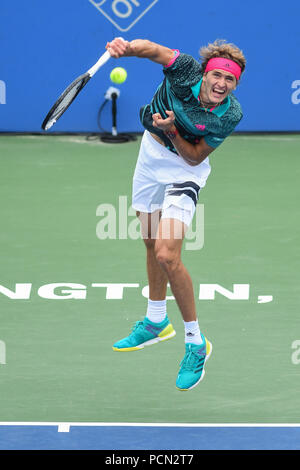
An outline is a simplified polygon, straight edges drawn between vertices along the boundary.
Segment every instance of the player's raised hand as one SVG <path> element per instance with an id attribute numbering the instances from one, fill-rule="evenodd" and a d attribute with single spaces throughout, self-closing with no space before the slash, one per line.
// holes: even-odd
<path id="1" fill-rule="evenodd" d="M 163 119 L 159 112 L 152 115 L 153 121 L 153 126 L 165 131 L 171 130 L 173 125 L 174 125 L 175 119 L 175 115 L 173 111 L 167 110 L 165 111 L 168 116 L 166 119 Z"/>
<path id="2" fill-rule="evenodd" d="M 126 56 L 128 51 L 130 47 L 130 43 L 122 38 L 120 37 L 114 39 L 106 44 L 106 48 L 110 54 L 112 58 L 119 58 L 123 56 Z"/>

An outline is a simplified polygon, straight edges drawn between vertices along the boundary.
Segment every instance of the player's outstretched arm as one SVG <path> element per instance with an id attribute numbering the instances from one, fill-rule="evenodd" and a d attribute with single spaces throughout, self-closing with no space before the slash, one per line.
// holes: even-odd
<path id="1" fill-rule="evenodd" d="M 148 40 L 141 39 L 137 39 L 132 41 L 126 41 L 121 38 L 116 38 L 112 41 L 107 43 L 106 48 L 110 53 L 113 58 L 128 57 L 133 57 L 146 58 L 165 66 L 171 61 L 174 56 L 174 51 L 171 49 L 161 45 L 155 43 Z"/>

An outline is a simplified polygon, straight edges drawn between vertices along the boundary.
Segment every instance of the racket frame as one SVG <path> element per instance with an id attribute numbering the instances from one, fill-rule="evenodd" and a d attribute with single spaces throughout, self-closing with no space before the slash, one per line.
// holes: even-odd
<path id="1" fill-rule="evenodd" d="M 79 76 L 65 89 L 51 108 L 44 120 L 41 126 L 43 130 L 47 130 L 51 128 L 64 113 L 75 99 L 79 93 L 93 76 L 111 57 L 110 53 L 107 50 L 98 60 L 88 71 L 83 74 Z M 55 109 L 57 109 L 63 100 L 67 95 L 80 81 L 82 81 L 81 85 L 72 99 L 59 115 L 55 118 Z M 54 118 L 50 118 L 54 115 Z"/>

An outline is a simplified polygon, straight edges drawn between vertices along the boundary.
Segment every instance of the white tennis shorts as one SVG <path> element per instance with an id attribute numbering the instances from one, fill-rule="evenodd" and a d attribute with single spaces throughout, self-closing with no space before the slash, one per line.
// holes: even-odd
<path id="1" fill-rule="evenodd" d="M 190 225 L 194 214 L 200 191 L 205 185 L 211 170 L 208 157 L 200 164 L 196 166 L 191 166 L 184 161 L 183 158 L 170 151 L 155 140 L 146 129 L 143 136 L 133 179 L 132 203 L 132 207 L 137 211 L 148 213 L 152 213 L 157 210 L 161 210 L 162 214 L 162 218 L 173 218 L 178 219 L 188 226 Z"/>

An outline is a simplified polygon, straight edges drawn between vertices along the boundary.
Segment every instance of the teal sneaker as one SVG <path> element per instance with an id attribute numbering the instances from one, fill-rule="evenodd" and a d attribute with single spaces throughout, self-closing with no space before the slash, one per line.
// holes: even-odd
<path id="1" fill-rule="evenodd" d="M 184 391 L 190 390 L 196 386 L 204 377 L 205 372 L 204 367 L 206 360 L 210 357 L 212 350 L 212 344 L 201 334 L 203 340 L 203 344 L 199 345 L 188 343 L 186 345 L 186 352 L 184 358 L 181 363 L 180 368 L 176 382 L 176 386 L 179 390 Z"/>
<path id="2" fill-rule="evenodd" d="M 170 339 L 176 335 L 176 333 L 172 325 L 169 321 L 168 317 L 165 318 L 165 320 L 159 323 L 154 323 L 149 320 L 146 316 L 143 321 L 137 321 L 132 329 L 132 333 L 127 337 L 117 342 L 113 345 L 113 350 L 118 351 L 133 351 L 142 349 L 146 346 Z"/>

